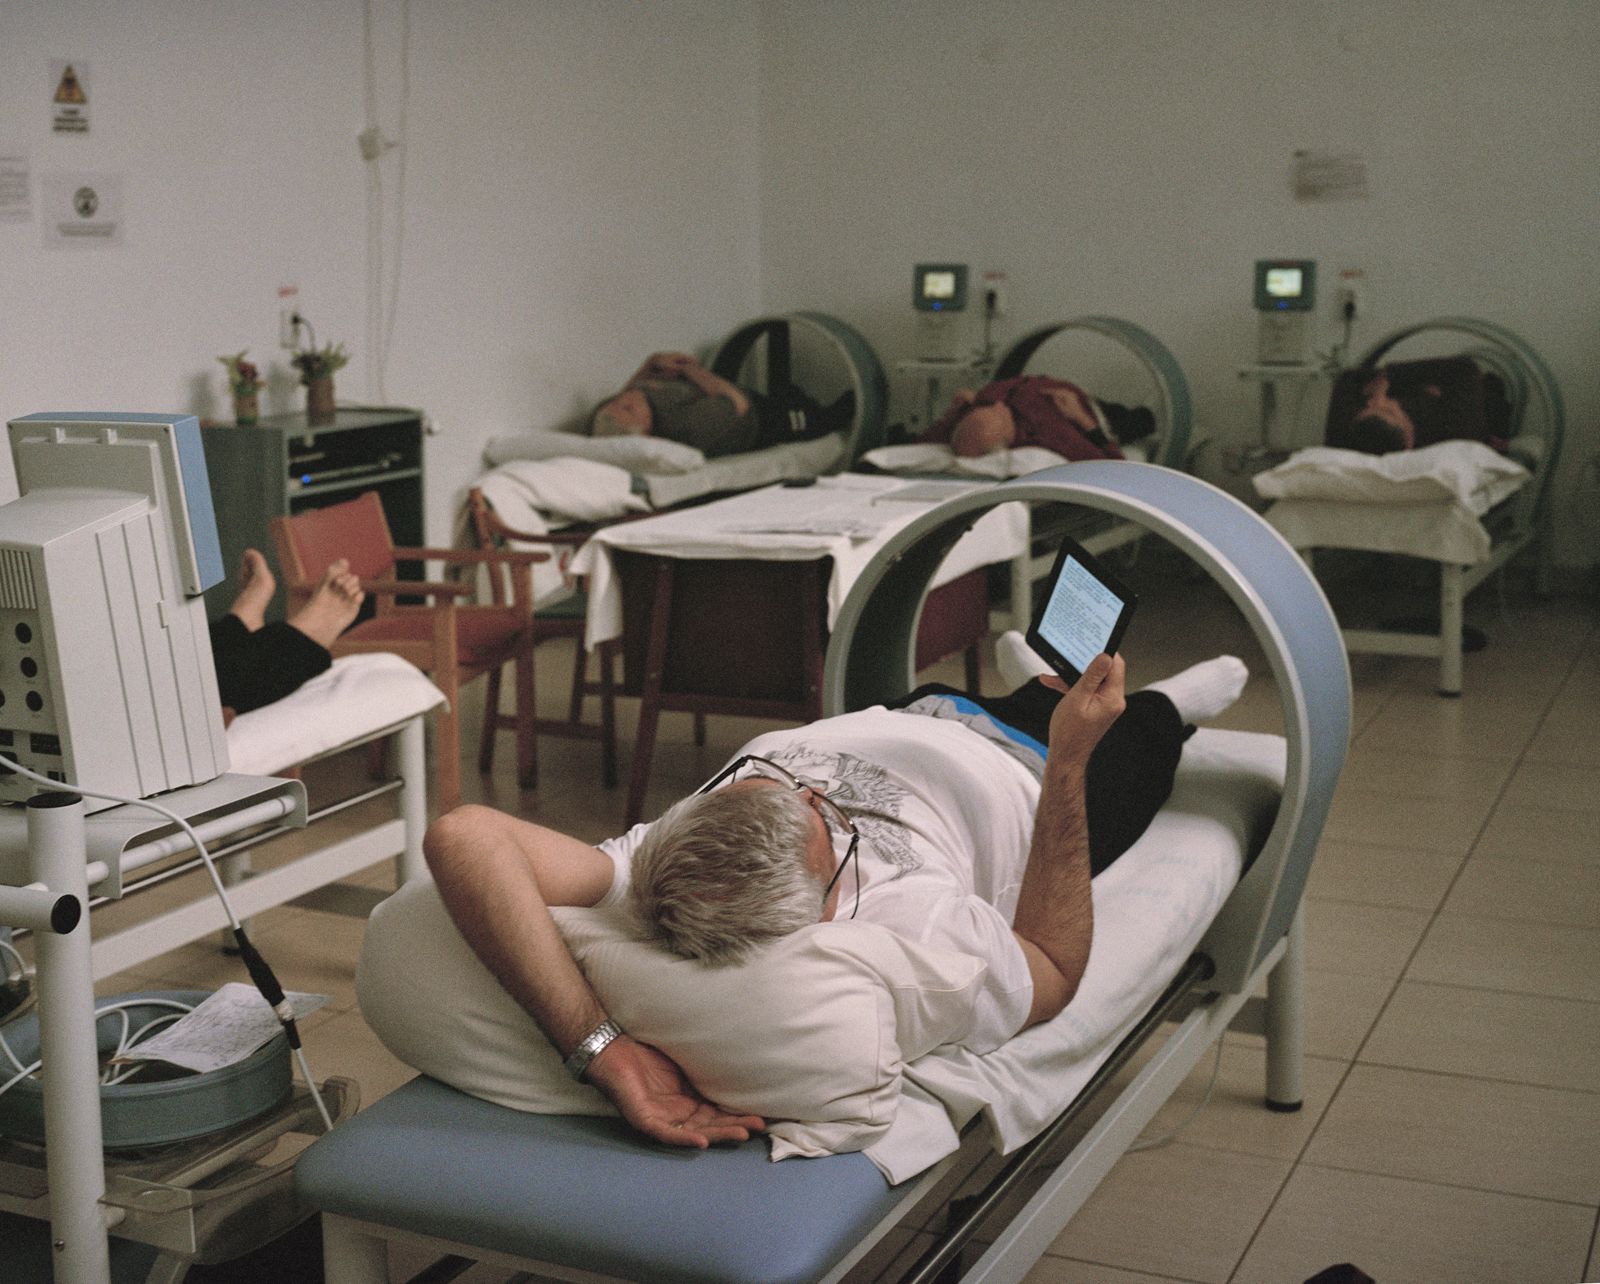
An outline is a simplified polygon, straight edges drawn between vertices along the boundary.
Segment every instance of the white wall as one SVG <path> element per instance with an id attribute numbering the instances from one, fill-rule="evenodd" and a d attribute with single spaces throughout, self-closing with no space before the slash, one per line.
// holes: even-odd
<path id="1" fill-rule="evenodd" d="M 757 14 L 740 6 L 696 0 L 460 0 L 412 5 L 403 271 L 385 390 L 391 402 L 425 408 L 441 428 L 429 444 L 429 537 L 444 538 L 459 490 L 476 475 L 487 437 L 561 419 L 614 385 L 653 347 L 705 345 L 757 310 Z M 30 159 L 36 191 L 34 218 L 0 225 L 0 418 L 53 408 L 229 413 L 219 355 L 245 348 L 271 371 L 267 411 L 298 409 L 302 396 L 277 346 L 277 286 L 292 282 L 320 341 L 343 339 L 355 358 L 337 380 L 341 402 L 376 399 L 373 354 L 367 341 L 366 172 L 354 142 L 364 123 L 361 0 L 62 0 L 48 5 L 0 0 L 0 154 L 21 149 Z M 79 170 L 126 174 L 126 240 L 121 248 L 75 253 L 44 248 L 36 199 L 46 176 Z M 387 134 L 398 133 L 401 0 L 373 0 L 379 121 Z M 49 131 L 52 59 L 87 62 L 92 132 L 81 138 Z M 395 213 L 398 153 L 382 161 L 389 214 Z M 0 490 L 14 494 L 7 459 Z"/>
<path id="2" fill-rule="evenodd" d="M 1600 338 L 1600 258 L 1595 241 L 1600 169 L 1600 6 L 1580 0 L 1291 0 L 1123 0 L 1024 0 L 822 3 L 768 4 L 762 22 L 762 261 L 768 305 L 800 300 L 856 321 L 887 360 L 911 352 L 910 265 L 943 257 L 1009 273 L 1011 301 L 1001 342 L 1048 321 L 1104 311 L 1144 324 L 1173 349 L 1195 387 L 1200 432 L 1240 445 L 1256 433 L 1257 405 L 1233 369 L 1254 354 L 1249 271 L 1257 256 L 1314 257 L 1327 279 L 1344 266 L 1366 269 L 1366 311 L 1356 331 L 1357 349 L 1404 324 L 1443 314 L 1478 315 L 1520 332 L 1553 366 L 1569 403 L 1569 447 L 1561 478 L 1558 559 L 1590 564 L 1600 552 L 1600 483 L 1592 462 L 1600 443 L 1595 365 Z M 1359 153 L 1369 164 L 1371 198 L 1338 203 L 1296 203 L 1288 179 L 1299 148 Z M 1320 313 L 1319 347 L 1336 339 L 1330 295 Z M 1320 406 L 1307 405 L 1306 431 L 1320 430 Z"/>
<path id="3" fill-rule="evenodd" d="M 429 530 L 441 539 L 488 436 L 568 417 L 660 346 L 701 347 L 763 308 L 820 307 L 858 324 L 889 361 L 911 350 L 910 264 L 944 256 L 1011 274 L 1002 341 L 1044 321 L 1103 310 L 1146 324 L 1173 348 L 1194 383 L 1201 431 L 1237 444 L 1254 434 L 1255 405 L 1232 371 L 1254 348 L 1248 269 L 1258 255 L 1302 256 L 1367 270 L 1367 305 L 1357 344 L 1430 314 L 1475 313 L 1520 331 L 1554 366 L 1568 398 L 1572 433 L 1562 480 L 1561 560 L 1587 564 L 1600 554 L 1599 403 L 1591 362 L 1600 340 L 1600 264 L 1592 232 L 1600 198 L 1600 7 L 1583 0 L 1295 0 L 1129 0 L 1113 5 L 1081 0 L 783 0 L 460 0 L 413 4 L 403 272 L 386 389 L 389 400 L 424 407 L 441 425 L 429 448 Z M 273 365 L 269 412 L 301 404 L 276 342 L 278 285 L 293 282 L 320 338 L 344 340 L 356 358 L 340 379 L 341 400 L 376 398 L 367 325 L 366 172 L 353 142 L 363 123 L 361 0 L 59 0 L 49 5 L 0 0 L 0 153 L 22 148 L 36 179 L 83 170 L 127 175 L 127 240 L 122 249 L 76 254 L 44 249 L 38 219 L 0 225 L 0 417 L 64 407 L 227 412 L 218 354 L 245 348 Z M 1287 189 L 1293 150 L 1300 147 L 1358 151 L 1370 163 L 1373 197 L 1342 204 L 1297 205 Z M 50 61 L 59 57 L 89 63 L 92 133 L 72 138 L 49 132 Z M 380 124 L 398 132 L 400 0 L 373 0 Z M 392 214 L 398 156 L 381 163 Z M 1335 338 L 1325 310 L 1320 345 Z"/>

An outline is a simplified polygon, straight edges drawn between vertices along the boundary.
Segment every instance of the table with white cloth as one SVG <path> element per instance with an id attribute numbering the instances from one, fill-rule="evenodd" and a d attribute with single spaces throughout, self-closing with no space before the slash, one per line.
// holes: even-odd
<path id="1" fill-rule="evenodd" d="M 602 529 L 574 557 L 571 570 L 588 578 L 587 647 L 620 637 L 624 653 L 624 691 L 642 697 L 627 806 L 630 825 L 641 815 L 658 715 L 669 710 L 695 713 L 697 742 L 703 738 L 703 715 L 717 713 L 808 721 L 821 716 L 821 675 L 827 632 L 857 576 L 890 537 L 938 502 L 939 495 L 920 485 L 911 500 L 894 497 L 909 488 L 902 479 L 841 474 L 803 487 L 772 486 L 677 512 Z M 952 549 L 933 581 L 918 634 L 916 667 L 958 651 L 968 651 L 968 684 L 975 686 L 976 643 L 988 629 L 986 567 L 1027 554 L 1028 518 L 1023 504 L 1005 504 L 987 512 Z"/>

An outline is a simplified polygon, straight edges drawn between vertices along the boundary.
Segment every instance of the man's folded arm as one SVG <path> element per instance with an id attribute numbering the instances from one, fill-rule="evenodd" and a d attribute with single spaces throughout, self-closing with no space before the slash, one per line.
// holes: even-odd
<path id="1" fill-rule="evenodd" d="M 606 1012 L 569 951 L 548 909 L 552 905 L 594 905 L 609 891 L 614 875 L 613 863 L 603 852 L 568 836 L 482 807 L 459 807 L 430 826 L 423 848 L 442 900 L 461 935 L 506 991 L 530 1014 L 565 1059 L 607 1019 Z M 667 1056 L 624 1035 L 613 1040 L 590 1061 L 583 1077 L 602 1091 L 634 1127 L 661 1142 L 701 1147 L 717 1141 L 743 1140 L 763 1123 L 756 1117 L 733 1115 L 704 1100 Z"/>

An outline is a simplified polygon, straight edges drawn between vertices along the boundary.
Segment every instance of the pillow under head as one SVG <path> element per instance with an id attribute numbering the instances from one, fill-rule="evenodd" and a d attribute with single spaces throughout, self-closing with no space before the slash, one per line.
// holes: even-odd
<path id="1" fill-rule="evenodd" d="M 879 925 L 823 922 L 766 947 L 742 964 L 717 967 L 682 958 L 638 936 L 626 911 L 558 907 L 553 916 L 604 1007 L 631 1036 L 666 1050 L 707 1097 L 730 1109 L 767 1117 L 770 1131 L 808 1153 L 862 1149 L 889 1129 L 899 1099 L 903 1063 L 967 1036 L 985 966 L 972 956 L 912 944 Z M 612 1114 L 599 1091 L 569 1078 L 554 1047 L 480 962 L 456 929 L 430 880 L 405 885 L 375 910 L 368 924 L 357 978 L 358 998 L 368 1024 L 398 1059 L 463 1091 L 514 1109 L 553 1114 Z"/>

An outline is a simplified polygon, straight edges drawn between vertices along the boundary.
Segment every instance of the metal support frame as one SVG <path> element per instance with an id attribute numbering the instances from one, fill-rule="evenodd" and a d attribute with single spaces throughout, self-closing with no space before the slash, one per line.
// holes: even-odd
<path id="1" fill-rule="evenodd" d="M 37 943 L 37 979 L 46 1145 L 49 1157 L 51 1241 L 57 1281 L 88 1284 L 109 1278 L 109 1245 L 101 1201 L 105 1193 L 98 1065 L 88 918 L 84 914 L 69 933 L 42 932 Z M 87 847 L 82 800 L 70 794 L 37 794 L 27 805 L 29 857 L 35 879 L 54 893 L 87 901 Z"/>
<path id="2" fill-rule="evenodd" d="M 1466 598 L 1479 584 L 1502 568 L 1536 538 L 1530 529 L 1504 540 L 1485 561 L 1471 566 L 1440 562 L 1440 629 L 1436 635 L 1383 630 L 1343 629 L 1342 638 L 1350 653 L 1377 654 L 1440 659 L 1439 695 L 1451 697 L 1462 695 L 1464 683 L 1464 619 Z"/>
<path id="3" fill-rule="evenodd" d="M 96 979 L 119 972 L 222 926 L 227 920 L 220 903 L 208 897 L 95 942 L 91 940 L 88 885 L 109 878 L 104 862 L 91 862 L 82 800 L 58 791 L 36 796 L 27 807 L 27 837 L 31 883 L 23 888 L 0 887 L 0 920 L 36 931 L 37 982 L 53 1273 L 59 1284 L 108 1284 L 110 1267 L 107 1232 L 122 1216 L 103 1202 L 106 1193 L 94 989 Z M 421 845 L 427 821 L 423 718 L 420 714 L 375 734 L 398 736 L 399 818 L 305 855 L 280 868 L 240 881 L 229 894 L 241 919 L 394 855 L 402 882 L 426 874 Z M 303 808 L 277 798 L 261 801 L 259 788 L 238 805 L 211 815 L 195 828 L 208 844 L 275 820 L 292 823 Z M 117 863 L 121 873 L 154 865 L 189 846 L 182 833 L 130 847 Z M 185 790 L 163 796 L 163 803 L 182 814 Z M 206 788 L 244 777 L 224 777 Z"/>

